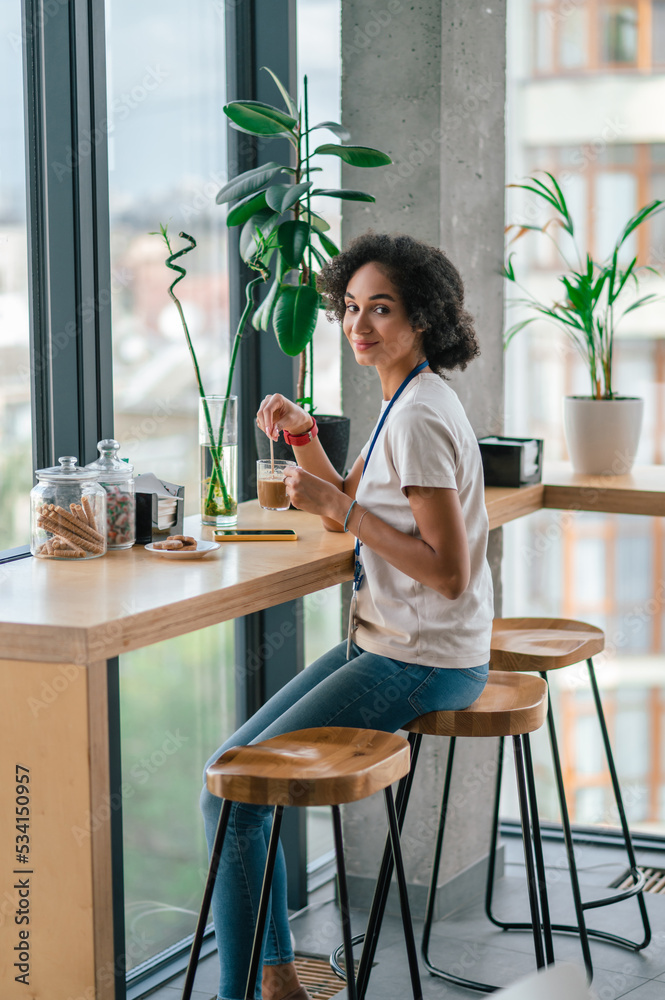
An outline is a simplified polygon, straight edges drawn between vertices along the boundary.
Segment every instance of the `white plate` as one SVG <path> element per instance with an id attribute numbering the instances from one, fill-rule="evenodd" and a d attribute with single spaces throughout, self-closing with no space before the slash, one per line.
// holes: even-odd
<path id="1" fill-rule="evenodd" d="M 198 540 L 196 549 L 186 550 L 180 550 L 156 549 L 153 542 L 144 546 L 145 550 L 155 555 L 169 558 L 180 559 L 199 559 L 212 552 L 220 548 L 220 542 Z"/>

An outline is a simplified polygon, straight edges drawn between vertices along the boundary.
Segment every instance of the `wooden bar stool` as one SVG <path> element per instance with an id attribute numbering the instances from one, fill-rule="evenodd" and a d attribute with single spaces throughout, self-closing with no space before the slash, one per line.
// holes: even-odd
<path id="1" fill-rule="evenodd" d="M 548 618 L 507 618 L 494 620 L 490 665 L 491 671 L 538 671 L 545 682 L 549 671 L 586 661 L 594 701 L 624 841 L 634 885 L 619 893 L 583 902 L 580 889 L 553 713 L 550 700 L 547 718 L 550 743 L 577 924 L 552 924 L 553 931 L 579 934 L 585 964 L 590 982 L 594 974 L 588 938 L 592 937 L 638 951 L 650 944 L 651 932 L 643 892 L 646 880 L 638 868 L 625 812 L 592 658 L 604 649 L 604 634 L 602 630 L 589 624 L 573 620 Z M 637 897 L 645 937 L 640 943 L 612 933 L 586 928 L 585 911 L 619 902 L 632 896 Z M 501 741 L 495 794 L 490 861 L 486 898 L 486 913 L 494 924 L 506 930 L 523 930 L 528 924 L 498 920 L 492 912 L 493 869 L 498 834 L 503 742 Z"/>
<path id="2" fill-rule="evenodd" d="M 207 789 L 223 801 L 202 902 L 181 1000 L 190 1000 L 194 979 L 231 807 L 232 801 L 275 806 L 245 995 L 246 1000 L 253 1000 L 284 806 L 331 805 L 332 809 L 339 896 L 345 955 L 348 1000 L 357 1000 L 351 937 L 350 911 L 344 860 L 340 804 L 360 800 L 383 789 L 388 817 L 390 856 L 394 862 L 398 881 L 402 917 L 414 1000 L 423 1000 L 399 838 L 399 832 L 391 784 L 409 773 L 410 751 L 408 741 L 395 734 L 351 728 L 327 727 L 296 731 L 243 747 L 230 748 L 206 770 Z"/>
<path id="3" fill-rule="evenodd" d="M 429 942 L 435 907 L 437 882 L 443 843 L 457 738 L 513 736 L 515 766 L 523 834 L 531 923 L 525 925 L 533 934 L 537 968 L 541 968 L 554 961 L 533 769 L 528 734 L 543 726 L 547 712 L 547 683 L 540 678 L 521 674 L 491 672 L 486 686 L 480 697 L 466 710 L 432 712 L 415 719 L 404 728 L 410 732 L 412 755 L 410 772 L 399 784 L 397 799 L 398 823 L 400 830 L 404 819 L 422 735 L 449 736 L 450 742 L 422 942 L 422 953 L 425 965 L 431 974 L 452 984 L 485 993 L 494 992 L 498 987 L 461 978 L 435 966 L 429 956 Z M 375 954 L 392 876 L 392 861 L 387 841 L 365 933 L 353 939 L 354 945 L 364 941 L 357 977 L 359 998 L 364 998 Z M 340 945 L 330 958 L 333 969 L 339 974 Z"/>

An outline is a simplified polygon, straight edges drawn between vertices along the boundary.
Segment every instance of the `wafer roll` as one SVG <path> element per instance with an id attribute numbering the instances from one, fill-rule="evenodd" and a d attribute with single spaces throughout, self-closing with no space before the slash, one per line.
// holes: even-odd
<path id="1" fill-rule="evenodd" d="M 93 541 L 87 537 L 83 537 L 72 532 L 58 520 L 42 516 L 38 522 L 38 526 L 43 528 L 55 535 L 72 543 L 76 548 L 80 548 L 95 554 L 101 554 L 104 550 L 103 545 Z"/>
<path id="2" fill-rule="evenodd" d="M 70 529 L 80 534 L 84 534 L 99 543 L 103 542 L 104 536 L 88 524 L 60 506 L 50 505 L 50 511 L 48 516 L 56 516 L 71 525 Z"/>
<path id="3" fill-rule="evenodd" d="M 93 530 L 93 531 L 97 531 L 97 528 L 93 512 L 88 497 L 83 496 L 81 501 L 83 509 L 87 517 L 89 525 Z"/>
<path id="4" fill-rule="evenodd" d="M 86 525 L 88 525 L 87 519 L 80 504 L 70 503 L 70 510 L 73 516 L 79 521 Z"/>
<path id="5" fill-rule="evenodd" d="M 74 535 L 78 538 L 83 538 L 96 545 L 103 545 L 103 537 L 93 534 L 89 527 L 70 515 L 64 516 L 67 512 L 58 512 L 55 506 L 51 505 L 50 509 L 46 509 L 42 514 L 42 518 L 48 518 L 52 524 L 57 525 L 64 530 Z M 63 535 L 61 531 L 57 528 L 53 528 L 54 533 Z"/>

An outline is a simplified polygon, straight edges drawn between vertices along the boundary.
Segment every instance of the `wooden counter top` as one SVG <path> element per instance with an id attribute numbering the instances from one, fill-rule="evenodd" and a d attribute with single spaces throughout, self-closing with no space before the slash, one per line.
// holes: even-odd
<path id="1" fill-rule="evenodd" d="M 281 603 L 352 578 L 352 535 L 323 531 L 318 518 L 292 509 L 285 515 L 262 510 L 254 500 L 240 506 L 239 527 L 293 527 L 299 536 L 297 542 L 223 543 L 217 551 L 199 560 L 171 560 L 146 552 L 142 546 L 107 553 L 103 558 L 76 563 L 29 558 L 8 564 L 0 584 L 0 649 L 6 658 L 82 663 L 103 659 Z M 201 527 L 199 516 L 186 518 L 186 532 L 200 538 L 212 539 L 212 529 Z"/>
<path id="2" fill-rule="evenodd" d="M 24 559 L 2 566 L 0 578 L 0 648 L 4 657 L 21 660 L 86 663 L 100 660 L 287 601 L 351 579 L 353 535 L 324 532 L 317 517 L 293 510 L 285 514 L 262 511 L 255 500 L 240 507 L 240 527 L 295 527 L 299 537 L 298 542 L 224 543 L 217 552 L 197 561 L 166 560 L 147 553 L 142 547 L 109 553 L 104 558 L 78 563 Z M 486 500 L 491 529 L 543 508 L 587 510 L 665 516 L 665 466 L 636 468 L 631 475 L 619 477 L 586 477 L 573 474 L 568 464 L 546 464 L 543 484 L 518 489 L 487 487 Z M 187 518 L 186 532 L 211 539 L 211 529 L 201 529 L 198 517 Z"/>

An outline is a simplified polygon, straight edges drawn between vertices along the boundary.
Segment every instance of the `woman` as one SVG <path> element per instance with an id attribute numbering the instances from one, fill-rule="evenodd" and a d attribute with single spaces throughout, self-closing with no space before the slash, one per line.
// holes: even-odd
<path id="1" fill-rule="evenodd" d="M 317 437 L 313 417 L 279 393 L 263 399 L 256 421 L 270 438 L 293 438 L 298 467 L 287 472 L 287 491 L 295 507 L 319 515 L 328 531 L 350 530 L 361 543 L 349 637 L 294 678 L 211 756 L 210 764 L 226 749 L 307 727 L 344 726 L 395 731 L 416 716 L 435 710 L 467 708 L 481 693 L 487 680 L 492 614 L 492 582 L 486 554 L 488 528 L 480 457 L 476 438 L 456 394 L 442 378 L 441 372 L 463 367 L 479 353 L 470 315 L 463 308 L 463 285 L 456 269 L 441 251 L 405 235 L 390 236 L 367 233 L 324 267 L 318 280 L 333 317 L 340 320 L 358 365 L 376 367 L 383 393 L 382 422 L 344 479 L 333 469 Z M 220 1000 L 239 1000 L 243 997 L 272 816 L 272 808 L 234 804 L 212 903 L 221 967 Z M 263 1000 L 308 1000 L 296 976 L 288 923 L 285 867 L 282 853 L 276 866 L 264 948 L 262 993 Z M 212 844 L 222 802 L 203 789 L 202 802 L 208 845 Z"/>

